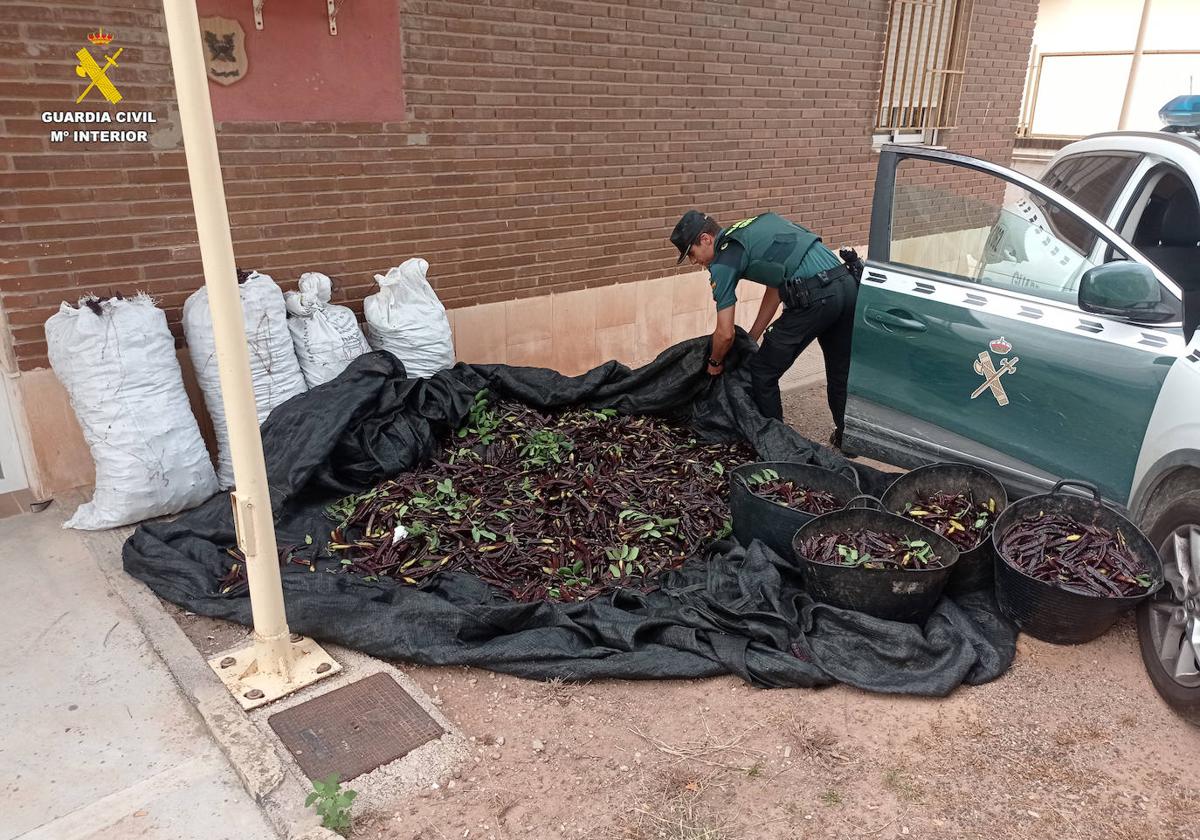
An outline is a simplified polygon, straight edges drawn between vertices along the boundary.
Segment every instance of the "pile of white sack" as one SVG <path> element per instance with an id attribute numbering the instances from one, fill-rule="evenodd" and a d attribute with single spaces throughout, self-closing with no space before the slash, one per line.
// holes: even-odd
<path id="1" fill-rule="evenodd" d="M 144 294 L 131 299 L 82 298 L 77 308 L 65 303 L 45 324 L 50 364 L 67 392 L 96 466 L 96 481 L 93 499 L 80 507 L 64 526 L 96 531 L 192 508 L 217 492 L 217 478 L 186 395 L 172 335 L 164 313 Z"/>
<path id="2" fill-rule="evenodd" d="M 354 312 L 348 307 L 330 304 L 333 284 L 328 276 L 314 271 L 302 275 L 298 282 L 298 291 L 285 293 L 285 304 L 288 317 L 287 323 L 295 350 L 305 381 L 310 389 L 336 378 L 357 357 L 371 350 L 360 328 Z"/>
<path id="3" fill-rule="evenodd" d="M 189 355 L 212 422 L 218 450 L 215 473 L 184 389 L 173 338 L 163 313 L 146 295 L 102 301 L 84 297 L 77 308 L 66 304 L 45 324 L 51 365 L 67 391 L 97 467 L 94 499 L 80 508 L 64 527 L 103 529 L 182 511 L 233 485 L 233 471 L 207 291 L 203 286 L 185 301 L 182 319 Z M 355 358 L 374 349 L 389 351 L 403 362 L 409 377 L 427 377 L 454 364 L 453 340 L 446 311 L 427 279 L 428 262 L 415 257 L 375 278 L 381 289 L 365 299 L 366 337 L 351 308 L 330 304 L 334 282 L 324 274 L 309 271 L 300 277 L 297 290 L 284 295 L 270 276 L 253 270 L 240 278 L 239 286 L 257 417 L 260 425 L 274 409 L 293 396 L 337 378 Z"/>
<path id="4" fill-rule="evenodd" d="M 403 362 L 409 377 L 427 377 L 454 364 L 453 340 L 445 308 L 426 279 L 429 265 L 425 259 L 412 258 L 382 275 L 375 275 L 380 291 L 364 299 L 364 313 L 368 328 L 368 341 L 373 349 L 389 351 Z"/>
<path id="5" fill-rule="evenodd" d="M 257 418 L 260 425 L 275 407 L 307 389 L 288 328 L 283 294 L 269 275 L 253 271 L 239 286 Z M 212 319 L 206 288 L 202 287 L 186 299 L 183 310 L 183 327 L 195 374 L 202 391 L 218 444 L 217 475 L 221 489 L 230 488 L 234 483 L 228 431 L 218 369 Z"/>

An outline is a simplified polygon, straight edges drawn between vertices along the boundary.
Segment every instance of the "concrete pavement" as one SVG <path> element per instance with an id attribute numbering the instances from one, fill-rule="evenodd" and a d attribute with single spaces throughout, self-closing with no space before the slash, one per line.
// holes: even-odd
<path id="1" fill-rule="evenodd" d="M 99 840 L 103 838 L 162 840 L 272 840 L 277 836 L 210 735 L 192 704 L 181 692 L 123 601 L 113 590 L 78 532 L 61 530 L 61 523 L 74 507 L 62 499 L 45 511 L 0 520 L 0 564 L 7 586 L 0 627 L 8 651 L 0 659 L 0 774 L 5 790 L 0 840 Z"/>

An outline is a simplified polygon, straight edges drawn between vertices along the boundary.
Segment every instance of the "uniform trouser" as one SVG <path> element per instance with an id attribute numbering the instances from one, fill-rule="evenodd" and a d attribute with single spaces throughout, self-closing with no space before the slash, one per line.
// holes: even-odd
<path id="1" fill-rule="evenodd" d="M 787 306 L 782 314 L 767 330 L 759 350 L 752 358 L 749 367 L 754 399 L 763 416 L 779 419 L 783 417 L 779 380 L 815 338 L 823 350 L 826 371 L 828 404 L 837 429 L 842 429 L 844 424 L 857 286 L 849 272 L 840 272 L 830 285 L 818 293 L 827 295 L 804 305 Z"/>

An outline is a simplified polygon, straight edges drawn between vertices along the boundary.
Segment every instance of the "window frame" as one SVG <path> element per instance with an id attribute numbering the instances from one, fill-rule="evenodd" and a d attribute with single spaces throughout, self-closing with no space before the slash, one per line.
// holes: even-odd
<path id="1" fill-rule="evenodd" d="M 1132 322 L 1149 329 L 1183 328 L 1183 293 L 1181 287 L 1155 264 L 1107 225 L 1069 199 L 1029 176 L 982 159 L 930 147 L 914 147 L 896 144 L 885 144 L 881 149 L 874 188 L 867 262 L 882 268 L 891 263 L 892 221 L 897 170 L 901 162 L 908 159 L 937 161 L 990 175 L 1052 201 L 1079 218 L 1098 235 L 1097 247 L 1101 241 L 1149 268 L 1157 278 L 1162 289 L 1174 300 L 1173 307 L 1179 314 L 1178 319 L 1152 323 Z M 956 276 L 946 275 L 916 266 L 906 266 L 902 269 L 935 282 L 947 282 L 963 288 L 995 294 L 1081 312 L 1077 303 L 1066 303 L 1049 298 L 1034 296 L 1003 287 L 988 286 Z"/>
<path id="2" fill-rule="evenodd" d="M 890 0 L 882 54 L 882 66 L 872 132 L 873 147 L 878 148 L 887 143 L 935 144 L 942 131 L 957 128 L 967 61 L 967 49 L 974 13 L 974 0 Z M 927 115 L 932 106 L 922 105 L 928 88 L 930 102 L 937 93 L 937 125 L 893 125 L 907 120 L 893 118 L 893 111 L 913 117 L 923 109 Z M 928 41 L 922 58 L 921 48 L 926 25 L 924 8 L 938 5 L 939 20 L 935 23 L 930 12 Z M 906 30 L 904 18 L 908 7 L 922 7 L 919 21 L 908 20 Z M 935 28 L 937 37 L 945 37 L 944 54 L 941 45 L 934 42 Z M 914 29 L 919 29 L 915 52 L 912 46 Z M 891 57 L 894 39 L 896 53 Z M 903 52 L 900 41 L 904 38 Z"/>

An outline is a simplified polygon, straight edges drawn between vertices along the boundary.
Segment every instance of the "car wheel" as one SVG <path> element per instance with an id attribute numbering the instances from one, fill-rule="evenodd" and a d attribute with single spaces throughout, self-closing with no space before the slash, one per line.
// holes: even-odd
<path id="1" fill-rule="evenodd" d="M 1200 489 L 1190 489 L 1167 502 L 1146 528 L 1147 537 L 1158 549 L 1163 562 L 1165 585 L 1138 609 L 1137 622 L 1142 657 L 1152 682 L 1159 693 L 1175 710 L 1192 723 L 1200 725 Z"/>

